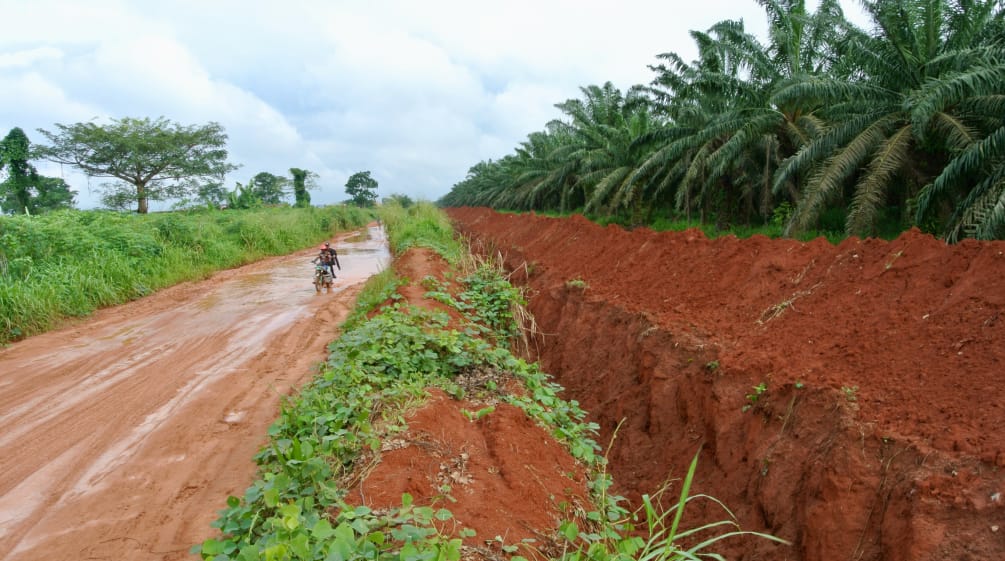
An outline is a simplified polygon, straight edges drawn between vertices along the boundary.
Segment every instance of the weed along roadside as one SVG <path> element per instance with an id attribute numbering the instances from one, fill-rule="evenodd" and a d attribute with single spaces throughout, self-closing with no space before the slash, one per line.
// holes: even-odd
<path id="1" fill-rule="evenodd" d="M 522 294 L 505 279 L 496 264 L 473 257 L 454 236 L 445 216 L 429 205 L 408 208 L 387 207 L 382 215 L 395 257 L 394 267 L 369 282 L 316 378 L 285 402 L 258 456 L 259 476 L 241 497 L 230 497 L 215 525 L 221 534 L 192 548 L 205 559 L 365 559 L 438 560 L 518 558 L 605 559 L 633 557 L 692 558 L 699 552 L 713 552 L 718 539 L 743 535 L 724 510 L 721 520 L 689 532 L 681 522 L 688 493 L 698 458 L 671 490 L 680 500 L 647 500 L 634 516 L 622 498 L 611 493 L 612 481 L 596 437 L 597 429 L 576 402 L 562 399 L 560 388 L 538 366 L 516 357 L 507 349 L 521 337 Z"/>

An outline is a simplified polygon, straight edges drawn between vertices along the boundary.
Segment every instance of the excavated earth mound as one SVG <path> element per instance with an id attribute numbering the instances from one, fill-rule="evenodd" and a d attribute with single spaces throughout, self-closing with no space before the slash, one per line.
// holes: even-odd
<path id="1" fill-rule="evenodd" d="M 455 537 L 463 527 L 475 533 L 464 538 L 465 559 L 504 559 L 502 547 L 529 546 L 521 555 L 549 549 L 560 522 L 575 517 L 569 512 L 588 504 L 587 471 L 564 446 L 518 408 L 492 396 L 475 401 L 453 399 L 437 388 L 428 388 L 430 397 L 403 415 L 407 430 L 381 443 L 381 449 L 350 486 L 347 501 L 380 511 L 401 505 L 403 492 L 411 495 L 416 505 L 448 508 L 454 517 L 439 529 Z M 445 287 L 451 268 L 438 254 L 426 248 L 411 248 L 393 261 L 396 274 L 408 281 L 397 291 L 410 305 L 448 313 L 460 329 L 461 318 L 457 310 L 426 296 L 423 279 L 432 278 Z M 455 380 L 462 386 L 483 387 L 487 376 L 497 382 L 500 392 L 522 394 L 526 391 L 515 378 L 502 372 Z M 470 414 L 491 406 L 492 413 L 476 420 Z"/>
<path id="2" fill-rule="evenodd" d="M 541 363 L 601 425 L 603 443 L 616 434 L 609 456 L 616 485 L 630 500 L 654 491 L 668 478 L 680 476 L 700 447 L 701 454 L 695 491 L 715 496 L 731 508 L 743 529 L 767 531 L 792 542 L 788 547 L 757 541 L 728 541 L 719 550 L 738 559 L 834 560 L 1005 559 L 1005 263 L 1005 243 L 967 241 L 951 247 L 913 229 L 892 242 L 851 238 L 836 246 L 820 239 L 807 243 L 761 237 L 707 239 L 699 230 L 669 233 L 598 226 L 581 217 L 558 219 L 466 208 L 448 211 L 459 231 L 470 236 L 479 251 L 502 254 L 514 280 L 530 287 L 530 308 L 542 333 L 538 346 Z M 721 520 L 723 513 L 707 502 L 689 506 L 685 521 Z"/>

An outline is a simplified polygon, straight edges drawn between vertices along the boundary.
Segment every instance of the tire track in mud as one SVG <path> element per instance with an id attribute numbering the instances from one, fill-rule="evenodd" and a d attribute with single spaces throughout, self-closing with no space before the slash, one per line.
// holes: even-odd
<path id="1" fill-rule="evenodd" d="M 337 327 L 352 308 L 364 281 L 388 263 L 381 230 L 369 227 L 365 235 L 337 243 L 345 267 L 332 294 L 316 294 L 310 282 L 309 250 L 218 273 L 208 280 L 176 286 L 138 301 L 97 312 L 91 319 L 0 349 L 0 550 L 2 559 L 186 559 L 189 548 L 215 532 L 209 525 L 229 494 L 241 494 L 255 474 L 253 458 L 277 412 L 280 397 L 311 378 L 314 366 L 325 358 L 327 344 L 338 335 Z"/>

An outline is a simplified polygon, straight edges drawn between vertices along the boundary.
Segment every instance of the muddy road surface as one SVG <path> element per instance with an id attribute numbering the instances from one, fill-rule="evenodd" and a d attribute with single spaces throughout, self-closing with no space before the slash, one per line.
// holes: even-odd
<path id="1" fill-rule="evenodd" d="M 267 428 L 277 415 L 279 399 L 310 378 L 367 278 L 389 264 L 389 257 L 381 230 L 372 226 L 336 240 L 342 267 L 333 292 L 317 294 L 311 282 L 313 249 L 216 274 L 208 280 L 179 285 L 135 302 L 100 311 L 86 320 L 0 349 L 0 558 L 14 561 L 106 559 L 131 560 L 194 559 L 188 548 L 215 533 L 210 526 L 228 495 L 241 495 L 254 478 L 253 456 L 264 442 Z"/>

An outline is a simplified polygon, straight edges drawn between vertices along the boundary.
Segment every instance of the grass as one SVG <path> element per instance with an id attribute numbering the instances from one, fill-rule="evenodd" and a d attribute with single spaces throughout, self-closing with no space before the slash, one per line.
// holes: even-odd
<path id="1" fill-rule="evenodd" d="M 197 211 L 138 215 L 96 211 L 62 211 L 36 216 L 0 216 L 0 345 L 51 329 L 67 317 L 85 316 L 102 307 L 122 303 L 182 281 L 204 278 L 215 271 L 237 266 L 268 256 L 288 253 L 329 238 L 334 232 L 362 225 L 373 218 L 372 212 L 349 207 L 303 208 L 274 208 L 253 210 Z"/>
<path id="2" fill-rule="evenodd" d="M 397 256 L 412 247 L 421 246 L 430 248 L 437 252 L 450 264 L 457 266 L 466 253 L 463 243 L 456 238 L 449 220 L 444 213 L 429 203 L 422 202 L 406 208 L 394 203 L 382 205 L 379 212 L 389 238 L 392 252 Z"/>
<path id="3" fill-rule="evenodd" d="M 656 216 L 647 223 L 640 225 L 655 231 L 671 231 L 678 232 L 690 229 L 698 229 L 709 239 L 732 236 L 742 239 L 760 235 L 772 238 L 784 238 L 782 222 L 777 222 L 759 225 L 734 225 L 722 230 L 714 224 L 694 220 L 690 221 L 676 217 Z M 831 227 L 830 223 L 825 222 L 820 229 L 810 230 L 797 234 L 792 238 L 801 241 L 809 241 L 822 236 L 835 246 L 848 237 L 840 227 Z M 625 227 L 631 226 L 627 218 L 618 216 L 585 214 L 588 219 L 602 226 L 616 224 Z M 561 218 L 583 213 L 579 210 L 563 213 L 552 211 L 535 211 L 536 215 L 557 218 Z M 886 239 L 894 239 L 903 230 L 893 230 L 886 228 L 881 232 Z M 524 212 L 497 210 L 502 213 L 519 214 Z"/>
<path id="4" fill-rule="evenodd" d="M 741 530 L 732 512 L 717 499 L 703 494 L 692 494 L 691 490 L 700 456 L 700 450 L 692 459 L 675 503 L 665 509 L 660 507 L 660 497 L 669 490 L 668 484 L 658 490 L 655 496 L 642 495 L 643 504 L 630 520 L 601 524 L 601 531 L 584 532 L 573 522 L 567 521 L 560 526 L 559 532 L 566 540 L 568 549 L 558 558 L 562 561 L 696 561 L 700 559 L 723 559 L 717 554 L 709 550 L 719 542 L 734 537 L 754 537 L 784 544 L 788 542 L 767 534 Z M 697 500 L 709 501 L 720 507 L 724 514 L 725 519 L 686 529 L 681 525 L 686 505 Z"/>

